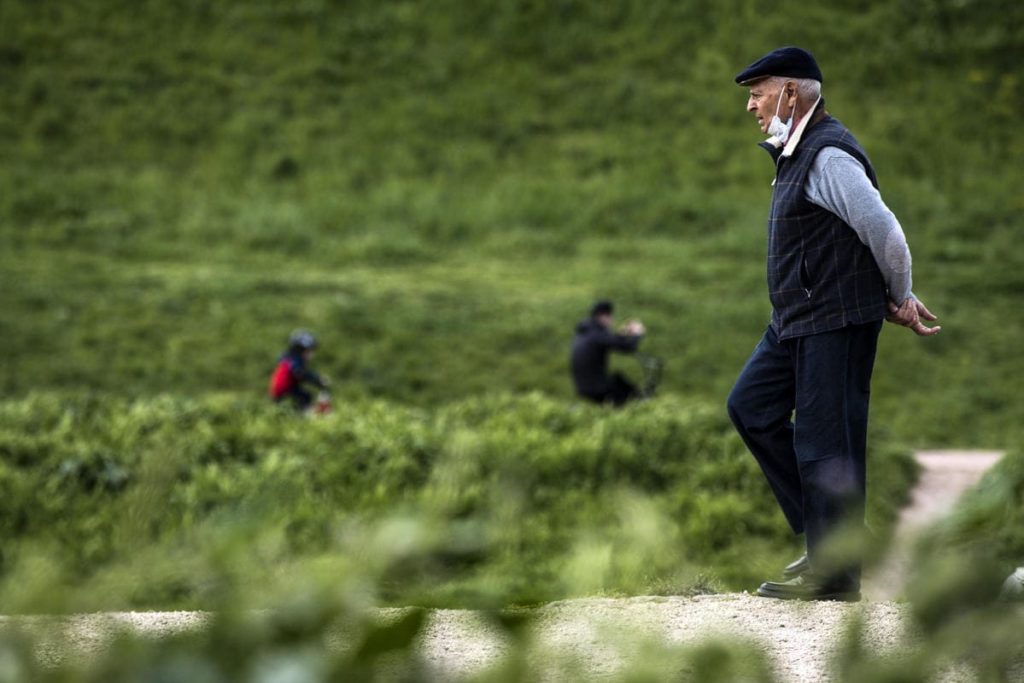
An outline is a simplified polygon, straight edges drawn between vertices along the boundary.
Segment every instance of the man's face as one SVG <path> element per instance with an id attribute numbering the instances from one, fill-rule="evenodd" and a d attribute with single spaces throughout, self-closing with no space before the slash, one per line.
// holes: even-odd
<path id="1" fill-rule="evenodd" d="M 611 328 L 613 325 L 614 319 L 612 314 L 608 313 L 603 313 L 594 317 L 600 325 L 606 328 Z"/>
<path id="2" fill-rule="evenodd" d="M 769 125 L 778 108 L 778 115 L 784 120 L 791 115 L 795 96 L 787 93 L 784 101 L 779 106 L 779 99 L 787 88 L 792 88 L 791 84 L 772 78 L 767 78 L 752 84 L 749 88 L 749 95 L 746 109 L 755 115 L 761 132 L 767 134 Z"/>

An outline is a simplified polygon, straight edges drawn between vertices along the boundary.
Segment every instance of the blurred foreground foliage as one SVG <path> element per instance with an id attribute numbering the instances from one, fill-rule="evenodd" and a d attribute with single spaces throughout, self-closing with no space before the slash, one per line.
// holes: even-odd
<path id="1" fill-rule="evenodd" d="M 797 548 L 757 467 L 718 408 L 669 396 L 617 412 L 540 396 L 493 395 L 427 410 L 378 401 L 351 402 L 323 419 L 304 419 L 264 403 L 224 396 L 192 400 L 164 397 L 134 401 L 39 394 L 0 403 L 0 527 L 5 538 L 2 569 L 11 610 L 39 611 L 53 597 L 53 608 L 112 608 L 210 605 L 222 591 L 248 585 L 261 590 L 302 565 L 327 575 L 384 557 L 377 599 L 405 604 L 482 605 L 529 603 L 580 594 L 683 593 L 746 586 L 774 572 Z M 888 527 L 917 472 L 907 453 L 881 448 L 873 451 L 871 519 L 881 529 Z M 54 586 L 67 586 L 70 595 L 59 595 Z M 416 560 L 389 563 L 408 554 Z"/>
<path id="2" fill-rule="evenodd" d="M 421 640 L 430 618 L 423 610 L 402 610 L 394 613 L 370 615 L 347 609 L 343 602 L 321 595 L 296 598 L 272 612 L 230 612 L 212 616 L 209 625 L 199 631 L 156 640 L 132 636 L 128 631 L 96 653 L 69 662 L 68 649 L 61 650 L 60 626 L 47 632 L 36 627 L 33 635 L 0 626 L 0 675 L 6 683 L 26 681 L 117 683 L 142 680 L 175 683 L 214 683 L 242 681 L 273 683 L 336 681 L 424 682 L 462 680 L 483 683 L 514 683 L 541 680 L 574 681 L 594 680 L 588 664 L 552 651 L 531 636 L 536 616 L 530 612 L 485 614 L 478 626 L 497 642 L 498 653 L 488 665 L 466 667 L 461 676 L 436 665 L 420 648 Z M 623 633 L 600 641 L 606 653 L 627 657 L 616 673 L 605 672 L 601 680 L 638 683 L 674 680 L 708 683 L 773 683 L 775 679 L 763 655 L 745 643 L 713 641 L 690 647 L 671 646 L 657 640 Z M 58 664 L 40 665 L 31 648 L 42 643 L 68 658 Z"/>
<path id="3" fill-rule="evenodd" d="M 952 680 L 1013 681 L 1024 680 L 1024 605 L 1019 583 L 1014 590 L 1000 590 L 1004 579 L 1024 562 L 1024 451 L 1013 449 L 959 502 L 953 513 L 928 531 L 913 550 L 913 559 L 906 597 L 920 638 L 920 645 L 900 654 L 880 657 L 871 655 L 871 635 L 860 621 L 851 623 L 848 637 L 836 660 L 841 681 L 914 681 L 947 680 L 937 674 L 944 673 Z M 960 667 L 950 677 L 949 666 Z"/>
<path id="4" fill-rule="evenodd" d="M 972 557 L 998 576 L 1004 577 L 1018 567 L 1024 567 L 1024 450 L 1017 448 L 1012 450 L 983 477 L 980 483 L 961 500 L 953 514 L 936 527 L 924 541 L 920 550 L 923 556 L 952 553 Z"/>
<path id="5" fill-rule="evenodd" d="M 200 606 L 212 610 L 208 625 L 187 634 L 157 639 L 127 634 L 95 655 L 71 658 L 80 637 L 59 622 L 23 629 L 15 618 L 0 623 L 0 660 L 10 681 L 249 680 L 447 680 L 420 648 L 428 615 L 417 608 L 379 611 L 380 602 L 476 607 L 489 633 L 505 644 L 493 666 L 472 677 L 472 681 L 589 680 L 592 675 L 531 636 L 543 611 L 506 605 L 576 595 L 648 592 L 687 594 L 764 577 L 793 550 L 755 468 L 718 410 L 671 396 L 616 412 L 557 401 L 542 395 L 494 396 L 426 410 L 373 401 L 354 403 L 323 419 L 307 420 L 258 402 L 217 395 L 199 401 L 168 397 L 131 401 L 40 394 L 0 404 L 2 517 L 7 544 L 1 598 L 8 611 L 60 611 L 122 607 Z M 1024 486 L 1021 451 L 1012 452 L 918 549 L 908 609 L 910 636 L 906 650 L 878 651 L 866 617 L 853 607 L 847 633 L 835 646 L 835 679 L 847 683 L 1016 680 L 1022 670 L 1022 609 L 997 600 L 1000 581 L 1021 558 L 1019 535 Z M 683 647 L 620 632 L 601 636 L 602 647 L 625 662 L 611 680 L 778 681 L 759 646 L 728 641 Z M 915 470 L 906 454 L 875 450 L 870 516 L 891 521 Z M 54 667 L 54 652 L 68 655 Z"/>

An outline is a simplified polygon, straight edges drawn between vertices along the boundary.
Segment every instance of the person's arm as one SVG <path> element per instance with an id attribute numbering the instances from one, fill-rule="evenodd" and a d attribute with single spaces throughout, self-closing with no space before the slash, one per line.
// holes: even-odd
<path id="1" fill-rule="evenodd" d="M 308 383 L 313 385 L 322 390 L 327 390 L 328 384 L 325 379 L 318 374 L 309 369 L 302 364 L 296 364 L 293 368 L 293 373 L 296 380 L 300 383 Z"/>
<path id="2" fill-rule="evenodd" d="M 643 336 L 641 335 L 618 334 L 605 329 L 599 336 L 599 343 L 606 347 L 620 352 L 631 353 L 636 351 Z"/>
<path id="3" fill-rule="evenodd" d="M 902 228 L 892 211 L 887 207 L 859 161 L 847 152 L 835 147 L 825 147 L 818 154 L 809 173 L 805 194 L 809 201 L 837 215 L 855 231 L 860 239 L 871 251 L 886 283 L 891 303 L 889 321 L 910 327 L 919 335 L 933 334 L 942 328 L 927 328 L 920 319 L 931 320 L 937 319 L 912 293 L 911 254 Z"/>
<path id="4" fill-rule="evenodd" d="M 885 280 L 891 299 L 900 305 L 912 294 L 911 256 L 902 227 L 892 212 L 884 203 L 878 191 L 871 183 L 864 168 L 856 158 L 836 147 L 826 147 L 820 151 L 811 168 L 805 191 L 808 200 L 835 214 L 854 229 L 860 239 L 871 251 Z"/>

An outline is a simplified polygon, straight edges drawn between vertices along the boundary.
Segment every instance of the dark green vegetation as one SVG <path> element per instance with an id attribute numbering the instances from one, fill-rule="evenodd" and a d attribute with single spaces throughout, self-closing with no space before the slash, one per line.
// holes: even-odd
<path id="1" fill-rule="evenodd" d="M 597 2 L 520 0 L 209 2 L 201 0 L 0 1 L 0 344 L 0 510 L 3 611 L 155 605 L 239 606 L 280 603 L 282 623 L 221 631 L 199 644 L 133 645 L 90 674 L 93 680 L 138 680 L 165 666 L 241 678 L 239 651 L 305 653 L 335 621 L 362 618 L 346 600 L 492 605 L 600 592 L 676 592 L 745 585 L 771 571 L 794 550 L 766 488 L 721 414 L 725 394 L 768 317 L 763 279 L 764 225 L 771 169 L 733 73 L 770 47 L 793 42 L 812 49 L 823 65 L 829 109 L 853 129 L 874 159 L 886 199 L 905 225 L 915 256 L 916 291 L 942 318 L 943 334 L 925 341 L 893 327 L 883 335 L 875 382 L 871 517 L 883 529 L 912 477 L 904 451 L 909 445 L 1002 447 L 1022 441 L 1018 348 L 1024 324 L 1015 314 L 1024 280 L 1024 258 L 1016 243 L 1024 201 L 1017 172 L 1024 147 L 1019 124 L 1024 3 L 969 0 L 838 2 L 829 8 L 795 0 Z M 564 362 L 572 323 L 599 294 L 649 323 L 648 350 L 668 358 L 667 398 L 617 414 L 571 406 Z M 299 421 L 259 403 L 275 354 L 295 326 L 311 326 L 326 343 L 318 363 L 340 386 L 342 411 L 323 421 Z M 1002 619 L 947 600 L 965 574 L 952 570 L 936 579 L 922 609 L 931 644 L 899 663 L 899 680 L 919 680 L 934 652 L 960 652 Z M 1020 480 L 991 480 L 954 534 L 962 542 L 981 529 L 996 540 L 985 552 L 1004 567 L 1020 552 Z M 403 658 L 417 623 L 390 631 L 360 630 L 365 642 L 331 666 L 369 675 L 392 644 Z M 691 656 L 699 680 L 734 680 L 740 666 L 729 652 L 708 648 Z M 851 680 L 886 680 L 853 639 L 843 662 Z M 306 582 L 335 591 L 313 605 L 294 596 Z M 531 669 L 513 660 L 507 680 L 530 679 Z M 998 637 L 974 649 L 997 662 Z"/>
<path id="2" fill-rule="evenodd" d="M 862 647 L 848 647 L 837 663 L 852 680 L 920 680 L 944 657 L 954 656 L 972 667 L 979 681 L 1018 680 L 1024 671 L 1024 610 L 1017 595 L 1015 604 L 1007 604 L 1011 593 L 1000 594 L 1000 584 L 1016 567 L 1024 565 L 1024 453 L 1018 450 L 1010 453 L 984 477 L 978 487 L 967 494 L 954 513 L 929 532 L 916 548 L 915 568 L 907 593 L 915 620 L 924 635 L 923 647 L 908 656 L 881 663 L 873 660 Z"/>
<path id="3" fill-rule="evenodd" d="M 223 397 L 194 402 L 163 398 L 135 403 L 93 399 L 62 400 L 42 396 L 0 404 L 0 528 L 5 529 L 4 566 L 12 607 L 29 607 L 39 598 L 53 610 L 69 599 L 78 608 L 209 606 L 240 587 L 291 583 L 294 572 L 349 574 L 369 557 L 398 566 L 380 574 L 379 598 L 401 604 L 494 605 L 535 602 L 577 594 L 684 593 L 750 585 L 791 559 L 794 545 L 752 458 L 746 457 L 721 412 L 692 408 L 670 399 L 613 413 L 531 395 L 459 402 L 429 413 L 382 402 L 361 402 L 333 417 L 306 421 L 260 403 Z M 879 448 L 872 474 L 874 524 L 885 529 L 915 472 L 904 455 Z M 65 596 L 54 591 L 59 586 L 76 590 Z M 39 578 L 40 561 L 52 566 Z"/>
<path id="4" fill-rule="evenodd" d="M 61 477 L 38 484 L 51 490 L 90 489 L 93 497 L 80 495 L 70 524 L 54 519 L 50 533 L 37 534 L 47 544 L 88 529 L 106 528 L 124 548 L 163 536 L 159 554 L 154 545 L 121 566 L 99 571 L 69 603 L 50 564 L 30 556 L 4 588 L 5 605 L 89 606 L 83 595 L 104 605 L 129 603 L 151 590 L 200 588 L 213 613 L 209 627 L 181 636 L 157 638 L 126 635 L 94 657 L 78 657 L 61 623 L 6 619 L 0 622 L 0 654 L 6 681 L 210 681 L 265 680 L 444 681 L 418 644 L 429 614 L 411 607 L 384 615 L 368 607 L 367 595 L 395 595 L 396 580 L 414 586 L 432 574 L 452 587 L 489 592 L 493 607 L 501 605 L 508 567 L 488 578 L 481 537 L 498 565 L 511 542 L 531 561 L 531 545 L 548 545 L 542 561 L 560 563 L 559 585 L 584 589 L 608 581 L 631 589 L 649 584 L 667 556 L 664 540 L 689 543 L 692 527 L 674 526 L 661 515 L 679 489 L 641 496 L 621 486 L 679 474 L 719 470 L 723 461 L 737 462 L 720 433 L 720 418 L 674 406 L 670 420 L 644 409 L 624 424 L 613 420 L 630 415 L 571 411 L 540 397 L 494 399 L 487 405 L 455 405 L 431 420 L 422 412 L 401 413 L 380 404 L 360 406 L 364 418 L 343 424 L 332 420 L 303 424 L 227 398 L 187 404 L 163 400 L 106 415 L 95 402 L 59 403 L 39 397 L 3 411 L 4 425 L 59 421 L 56 433 L 83 432 L 96 451 L 105 443 L 107 457 L 82 458 Z M 1014 681 L 1024 665 L 1024 610 L 996 600 L 995 567 L 975 551 L 985 544 L 972 543 L 970 549 L 920 562 L 909 626 L 921 635 L 915 649 L 883 655 L 856 610 L 835 654 L 835 680 L 845 683 L 928 683 L 951 664 L 979 681 Z M 628 657 L 613 681 L 777 682 L 761 646 L 734 640 L 681 647 L 639 633 L 598 630 L 590 644 Z M 374 523 L 352 522 L 315 505 L 296 515 L 282 515 L 281 493 L 335 476 L 346 485 L 358 484 L 351 468 L 309 467 L 330 437 L 343 432 L 360 448 L 344 454 L 364 458 L 356 473 L 380 468 L 379 487 L 346 489 L 370 507 L 387 486 L 400 484 L 405 504 L 417 501 L 417 516 L 399 510 Z M 530 608 L 491 609 L 478 613 L 507 647 L 492 666 L 468 680 L 493 682 L 594 679 L 533 635 L 544 614 Z M 507 526 L 513 516 L 525 512 L 528 527 L 556 506 L 544 493 L 553 479 L 596 520 L 610 516 L 600 531 L 574 529 L 569 555 L 550 554 L 557 539 L 521 536 Z M 182 456 L 146 471 L 140 484 L 168 505 L 153 505 L 154 496 L 112 502 L 119 517 L 110 517 L 111 500 L 133 463 L 115 457 L 116 445 L 139 445 L 148 435 L 171 442 Z M 691 448 L 677 468 L 640 463 L 596 436 L 637 422 L 655 433 L 625 432 L 659 452 L 659 440 L 680 427 L 705 436 L 683 440 Z M 213 499 L 225 499 L 225 488 L 256 494 L 268 507 L 197 526 L 187 514 L 199 507 L 216 516 L 232 507 L 203 506 L 201 492 L 219 489 Z M 559 436 L 519 460 L 486 450 L 499 435 L 524 434 L 523 423 L 542 425 Z M 344 552 L 301 562 L 286 561 L 295 546 L 318 546 L 320 537 Z M 1019 456 L 1001 468 L 1017 497 L 1000 502 L 1020 507 Z M 740 488 L 689 478 L 692 485 L 706 484 L 734 507 Z M 575 478 L 584 472 L 597 482 L 615 481 L 616 492 L 597 485 L 580 497 Z M 738 522 L 724 508 L 711 509 L 716 526 L 731 527 Z M 428 474 L 422 465 L 440 443 L 447 450 Z M 466 448 L 481 456 L 472 465 L 480 476 L 466 480 Z M 252 448 L 280 445 L 271 458 L 252 457 Z M 60 666 L 40 666 L 39 657 L 64 656 Z M 875 470 L 898 478 L 893 459 Z M 301 443 L 312 457 L 289 458 Z M 172 437 L 185 426 L 200 436 Z M 394 447 L 415 457 L 393 459 Z M 597 510 L 600 502 L 614 504 L 614 512 Z M 319 503 L 337 494 L 323 489 Z"/>
<path id="5" fill-rule="evenodd" d="M 1017 450 L 1010 453 L 985 475 L 977 488 L 965 497 L 954 514 L 937 529 L 926 549 L 953 548 L 957 552 L 974 557 L 985 558 L 997 564 L 997 570 L 1004 575 L 1017 566 L 1024 566 L 1024 451 Z"/>

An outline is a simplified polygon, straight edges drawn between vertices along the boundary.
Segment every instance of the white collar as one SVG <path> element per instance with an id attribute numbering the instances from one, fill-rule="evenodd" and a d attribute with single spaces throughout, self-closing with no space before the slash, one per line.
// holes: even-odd
<path id="1" fill-rule="evenodd" d="M 812 118 L 821 100 L 821 95 L 801 120 L 791 134 L 780 156 L 783 157 L 790 157 L 794 152 L 801 139 L 802 134 Z M 772 136 L 765 141 L 777 149 L 783 146 L 783 142 L 778 137 Z"/>

